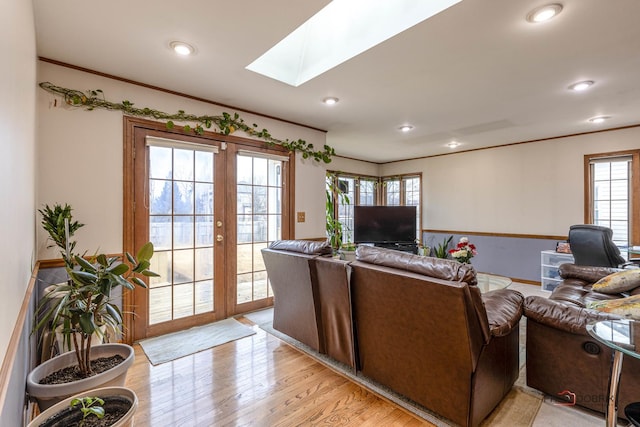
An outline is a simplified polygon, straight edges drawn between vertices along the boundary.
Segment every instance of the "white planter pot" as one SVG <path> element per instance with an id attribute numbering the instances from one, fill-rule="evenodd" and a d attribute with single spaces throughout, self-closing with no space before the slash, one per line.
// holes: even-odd
<path id="1" fill-rule="evenodd" d="M 105 388 L 92 389 L 69 397 L 59 402 L 42 412 L 29 423 L 27 427 L 39 427 L 49 418 L 68 408 L 72 400 L 76 398 L 91 397 L 98 397 L 103 398 L 111 396 L 120 396 L 125 398 L 131 402 L 131 407 L 125 415 L 110 427 L 129 427 L 133 426 L 133 419 L 138 403 L 138 398 L 134 391 L 128 388 L 122 387 L 103 387 Z"/>
<path id="2" fill-rule="evenodd" d="M 35 398 L 41 411 L 43 411 L 62 400 L 88 390 L 108 386 L 124 386 L 126 378 L 127 371 L 134 361 L 134 349 L 129 345 L 115 343 L 92 346 L 91 357 L 94 360 L 101 357 L 109 357 L 117 354 L 123 357 L 124 361 L 114 368 L 87 378 L 70 383 L 53 385 L 39 384 L 41 379 L 58 370 L 77 364 L 75 352 L 66 352 L 44 362 L 32 370 L 27 377 L 27 391 L 31 397 Z"/>
<path id="3" fill-rule="evenodd" d="M 71 349 L 65 347 L 64 342 L 63 326 L 61 325 L 55 329 L 55 334 L 57 346 L 61 354 L 62 353 L 69 351 L 75 350 L 75 347 L 72 336 L 70 343 Z M 92 335 L 92 350 L 94 345 L 99 345 L 103 343 L 103 339 L 106 335 L 107 327 L 104 325 L 99 327 L 100 332 L 94 332 Z"/>

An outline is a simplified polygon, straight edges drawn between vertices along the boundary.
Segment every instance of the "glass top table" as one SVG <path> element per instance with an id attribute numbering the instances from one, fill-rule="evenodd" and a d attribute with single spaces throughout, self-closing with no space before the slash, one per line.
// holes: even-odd
<path id="1" fill-rule="evenodd" d="M 640 321 L 629 319 L 620 319 L 618 320 L 606 320 L 587 325 L 586 329 L 590 336 L 614 350 L 614 355 L 612 363 L 609 384 L 609 398 L 607 408 L 607 415 L 606 425 L 609 427 L 615 427 L 617 424 L 617 396 L 622 365 L 623 355 L 626 355 L 640 359 Z"/>
<path id="2" fill-rule="evenodd" d="M 482 294 L 493 290 L 506 288 L 511 285 L 512 281 L 510 278 L 502 276 L 486 273 L 482 273 L 478 272 L 476 276 L 478 284 L 477 285 Z"/>

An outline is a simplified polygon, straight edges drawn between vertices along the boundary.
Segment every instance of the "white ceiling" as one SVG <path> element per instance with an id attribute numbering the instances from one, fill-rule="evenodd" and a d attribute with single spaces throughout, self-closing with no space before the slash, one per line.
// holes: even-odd
<path id="1" fill-rule="evenodd" d="M 542 0 L 466 0 L 296 88 L 246 70 L 245 67 L 329 2 L 325 0 L 234 0 L 132 1 L 34 0 L 38 55 L 47 58 L 252 111 L 326 130 L 328 143 L 339 155 L 376 162 L 384 162 L 452 152 L 445 144 L 455 139 L 462 144 L 457 151 L 640 124 L 640 0 L 558 0 L 565 8 L 552 22 L 530 25 L 524 18 L 531 9 L 546 3 Z M 179 59 L 167 46 L 173 39 L 188 42 L 197 48 L 196 56 Z M 573 93 L 566 88 L 579 80 L 595 80 L 595 85 L 587 92 Z M 586 119 L 603 114 L 613 118 L 597 126 Z M 320 102 L 326 96 L 337 96 L 341 101 L 330 108 Z M 397 128 L 408 122 L 416 128 L 404 135 Z"/>

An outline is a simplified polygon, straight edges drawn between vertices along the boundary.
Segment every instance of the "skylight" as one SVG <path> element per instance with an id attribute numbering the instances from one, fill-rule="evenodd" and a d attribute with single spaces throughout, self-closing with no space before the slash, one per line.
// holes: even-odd
<path id="1" fill-rule="evenodd" d="M 328 5 L 249 65 L 247 69 L 296 87 L 417 24 L 458 3 L 463 0 L 431 0 L 427 1 L 403 0 L 334 0 Z"/>

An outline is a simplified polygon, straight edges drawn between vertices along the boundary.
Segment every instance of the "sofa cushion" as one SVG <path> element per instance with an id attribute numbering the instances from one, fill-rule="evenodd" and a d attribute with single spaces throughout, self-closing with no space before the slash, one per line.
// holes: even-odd
<path id="1" fill-rule="evenodd" d="M 559 271 L 560 275 L 564 280 L 569 278 L 582 280 L 590 284 L 594 283 L 602 278 L 621 270 L 616 268 L 585 266 L 577 265 L 570 263 L 566 263 L 559 266 Z"/>
<path id="2" fill-rule="evenodd" d="M 463 264 L 456 261 L 431 257 L 420 256 L 405 252 L 390 249 L 361 245 L 356 250 L 356 258 L 358 261 L 395 268 L 444 280 L 459 282 L 465 282 L 469 285 L 477 285 L 476 271 L 472 265 L 468 264 Z"/>
<path id="3" fill-rule="evenodd" d="M 586 325 L 597 321 L 611 319 L 619 319 L 618 315 L 606 313 L 601 313 L 597 311 L 563 303 L 539 296 L 530 296 L 525 298 L 524 307 L 524 313 L 526 317 L 544 325 L 567 332 L 574 334 L 585 335 L 589 335 L 586 331 Z"/>
<path id="4" fill-rule="evenodd" d="M 331 248 L 327 240 L 323 242 L 307 240 L 278 240 L 280 241 L 275 241 L 268 247 L 271 249 L 278 250 L 282 250 L 307 254 L 310 255 L 319 255 L 331 253 Z"/>
<path id="5" fill-rule="evenodd" d="M 630 291 L 640 286 L 640 269 L 630 269 L 617 272 L 609 275 L 597 281 L 592 287 L 593 290 L 599 292 L 609 294 L 624 292 Z"/>
<path id="6" fill-rule="evenodd" d="M 623 297 L 623 294 L 606 294 L 592 291 L 592 284 L 579 279 L 567 278 L 562 281 L 559 286 L 557 286 L 549 297 L 550 300 L 554 300 L 581 307 L 587 307 L 588 304 L 595 301 L 604 301 Z"/>
<path id="7" fill-rule="evenodd" d="M 640 319 L 640 295 L 634 295 L 634 296 L 605 301 L 593 302 L 589 304 L 588 308 L 594 309 L 602 312 L 614 314 L 635 319 Z"/>
<path id="8" fill-rule="evenodd" d="M 499 337 L 509 335 L 513 329 L 518 327 L 523 311 L 523 304 L 524 298 L 522 294 L 516 291 L 507 289 L 498 289 L 486 293 L 481 296 L 485 306 L 491 335 Z"/>

